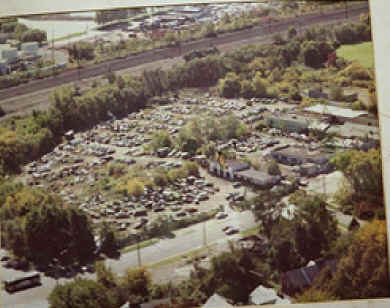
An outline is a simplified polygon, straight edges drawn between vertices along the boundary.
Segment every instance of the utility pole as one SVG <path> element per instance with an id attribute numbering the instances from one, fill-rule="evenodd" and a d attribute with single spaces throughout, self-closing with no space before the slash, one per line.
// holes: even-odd
<path id="1" fill-rule="evenodd" d="M 323 192 L 325 196 L 326 194 L 326 179 L 324 174 L 322 178 L 323 180 Z"/>
<path id="2" fill-rule="evenodd" d="M 55 63 L 54 48 L 54 27 L 52 27 L 52 59 L 53 65 L 52 63 L 53 67 L 53 77 L 55 74 Z"/>
<path id="3" fill-rule="evenodd" d="M 141 267 L 142 265 L 141 260 L 140 247 L 139 243 L 140 239 L 140 235 L 137 235 L 137 250 L 138 266 Z"/>
<path id="4" fill-rule="evenodd" d="M 206 222 L 204 222 L 203 227 L 203 243 L 204 247 L 207 247 L 207 239 L 206 226 Z"/>

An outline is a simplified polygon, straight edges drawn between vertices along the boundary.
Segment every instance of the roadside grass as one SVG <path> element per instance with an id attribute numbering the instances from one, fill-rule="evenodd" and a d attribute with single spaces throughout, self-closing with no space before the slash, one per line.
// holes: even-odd
<path id="1" fill-rule="evenodd" d="M 139 247 L 140 249 L 145 248 L 151 246 L 155 244 L 160 240 L 157 239 L 151 239 L 139 243 Z M 121 254 L 127 253 L 132 251 L 137 250 L 137 244 L 132 244 L 134 245 L 127 246 L 123 248 L 120 250 Z"/>
<path id="2" fill-rule="evenodd" d="M 218 244 L 211 244 L 211 245 L 190 251 L 190 252 L 185 253 L 172 257 L 162 260 L 158 262 L 147 265 L 147 268 L 152 269 L 158 268 L 159 267 L 168 265 L 182 261 L 183 259 L 193 257 L 210 249 L 211 249 L 217 245 Z"/>
<path id="3" fill-rule="evenodd" d="M 252 228 L 251 228 L 240 232 L 240 236 L 241 234 L 244 238 L 245 237 L 253 235 L 257 235 L 259 232 L 261 228 L 259 227 L 261 226 L 257 226 Z"/>
<path id="4" fill-rule="evenodd" d="M 86 32 L 85 30 L 84 32 L 80 32 L 74 33 L 61 37 L 55 39 L 52 41 L 56 42 L 64 40 L 73 38 L 81 36 L 85 34 Z"/>
<path id="5" fill-rule="evenodd" d="M 365 43 L 349 45 L 342 45 L 337 51 L 337 56 L 341 57 L 349 61 L 356 61 L 360 63 L 363 67 L 371 69 L 374 68 L 374 61 L 373 46 L 372 42 L 365 42 Z"/>

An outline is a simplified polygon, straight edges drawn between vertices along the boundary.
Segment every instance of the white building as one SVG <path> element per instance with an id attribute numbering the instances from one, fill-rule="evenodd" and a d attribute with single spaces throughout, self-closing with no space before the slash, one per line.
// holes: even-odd
<path id="1" fill-rule="evenodd" d="M 21 44 L 21 55 L 24 57 L 35 57 L 39 56 L 39 43 L 37 42 L 27 42 Z"/>
<path id="2" fill-rule="evenodd" d="M 18 59 L 18 52 L 17 48 L 11 47 L 11 46 L 7 44 L 3 44 L 1 45 L 0 46 L 0 60 L 2 60 L 8 64 L 10 64 L 16 62 Z"/>

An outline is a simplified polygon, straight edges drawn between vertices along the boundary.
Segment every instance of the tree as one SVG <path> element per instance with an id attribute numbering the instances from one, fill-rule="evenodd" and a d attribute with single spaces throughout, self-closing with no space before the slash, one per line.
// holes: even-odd
<path id="1" fill-rule="evenodd" d="M 355 150 L 348 151 L 340 154 L 331 159 L 331 162 L 337 170 L 341 171 L 352 187 L 354 194 L 353 200 L 356 202 L 361 201 L 367 201 L 381 204 L 383 201 L 382 163 L 380 151 L 379 149 L 372 149 L 367 152 Z"/>
<path id="2" fill-rule="evenodd" d="M 117 235 L 113 227 L 107 222 L 103 222 L 100 232 L 100 236 L 101 246 L 100 251 L 104 253 L 109 256 L 116 254 L 117 254 L 119 247 L 119 243 Z"/>
<path id="3" fill-rule="evenodd" d="M 349 240 L 349 249 L 337 264 L 337 268 L 335 272 L 321 275 L 313 286 L 312 291 L 317 290 L 327 293 L 334 297 L 341 299 L 350 299 L 384 297 L 390 297 L 390 281 L 388 277 L 387 237 L 386 221 L 381 220 L 374 220 L 364 226 L 359 230 L 353 234 L 352 242 Z"/>
<path id="4" fill-rule="evenodd" d="M 243 80 L 241 83 L 241 88 L 240 95 L 245 98 L 252 98 L 253 96 L 253 89 L 250 81 L 246 80 Z"/>
<path id="5" fill-rule="evenodd" d="M 322 195 L 310 195 L 302 192 L 298 193 L 296 192 L 291 199 L 294 204 L 298 206 L 293 222 L 295 226 L 295 240 L 297 249 L 300 255 L 305 258 L 306 261 L 314 260 L 324 255 L 330 248 L 339 236 L 338 224 L 336 219 L 327 208 L 327 205 Z"/>
<path id="6" fill-rule="evenodd" d="M 218 91 L 220 95 L 220 96 L 224 97 L 229 98 L 237 97 L 240 94 L 241 86 L 239 78 L 234 72 L 229 72 L 224 79 L 220 79 L 218 87 Z"/>
<path id="7" fill-rule="evenodd" d="M 115 273 L 114 273 L 110 267 L 107 267 L 103 261 L 98 261 L 95 265 L 95 270 L 97 278 L 97 283 L 105 288 L 105 295 L 114 303 L 115 303 L 114 307 L 120 307 L 122 303 L 126 301 L 126 300 L 121 293 L 119 279 Z"/>
<path id="8" fill-rule="evenodd" d="M 113 308 L 117 307 L 114 300 L 108 296 L 104 287 L 99 283 L 89 279 L 79 278 L 75 278 L 74 280 L 61 285 L 57 285 L 50 294 L 48 300 L 51 308 Z"/>
<path id="9" fill-rule="evenodd" d="M 37 29 L 33 29 L 22 32 L 22 34 L 20 34 L 20 40 L 23 42 L 33 42 L 35 41 L 41 43 L 47 40 L 47 36 L 46 31 L 41 30 Z"/>
<path id="10" fill-rule="evenodd" d="M 173 146 L 173 142 L 167 130 L 161 130 L 154 135 L 151 142 L 151 146 L 154 151 L 156 151 L 161 148 L 167 147 L 170 148 Z"/>
<path id="11" fill-rule="evenodd" d="M 255 76 L 252 81 L 252 86 L 255 98 L 256 97 L 263 97 L 267 96 L 267 82 L 262 78 L 261 73 L 257 72 Z"/>
<path id="12" fill-rule="evenodd" d="M 290 25 L 288 32 L 288 34 L 287 35 L 289 40 L 293 39 L 298 33 L 295 27 L 291 26 Z"/>
<path id="13" fill-rule="evenodd" d="M 140 303 L 148 298 L 151 285 L 151 275 L 146 269 L 142 267 L 136 268 L 129 268 L 126 272 L 120 283 L 121 285 L 122 293 L 127 295 L 133 303 Z"/>

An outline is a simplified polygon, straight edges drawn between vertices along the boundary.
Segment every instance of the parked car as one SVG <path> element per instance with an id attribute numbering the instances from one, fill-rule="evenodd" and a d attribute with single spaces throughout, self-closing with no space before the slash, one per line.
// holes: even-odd
<path id="1" fill-rule="evenodd" d="M 226 231 L 225 229 L 225 234 L 227 235 L 231 235 L 239 232 L 239 228 L 235 227 L 232 227 L 228 228 Z"/>
<path id="2" fill-rule="evenodd" d="M 218 213 L 217 213 L 215 217 L 218 219 L 222 219 L 227 217 L 228 215 L 228 214 L 224 212 L 220 212 Z"/>

